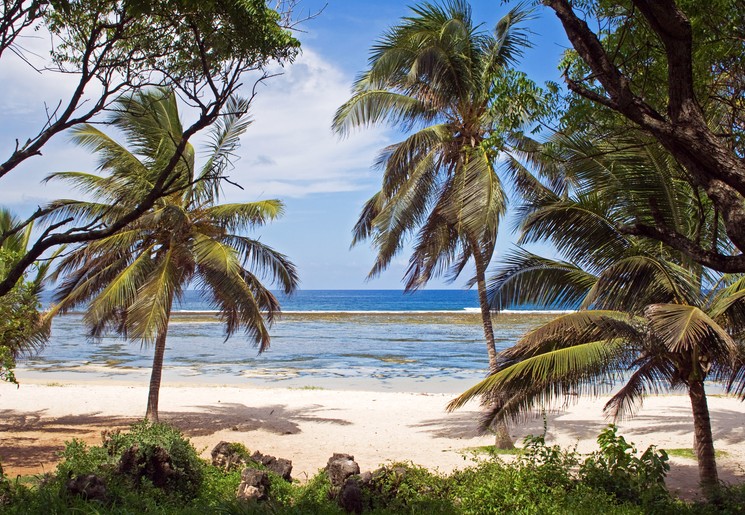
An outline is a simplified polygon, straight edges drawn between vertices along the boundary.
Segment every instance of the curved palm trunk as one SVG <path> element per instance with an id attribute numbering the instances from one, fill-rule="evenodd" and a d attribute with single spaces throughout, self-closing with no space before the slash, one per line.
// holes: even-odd
<path id="1" fill-rule="evenodd" d="M 487 296 L 485 275 L 486 271 L 486 264 L 483 256 L 479 250 L 478 246 L 471 243 L 476 268 L 476 272 L 478 295 L 484 335 L 486 340 L 487 352 L 489 360 L 489 366 L 492 371 L 497 365 L 497 355 L 495 345 L 494 335 L 490 309 Z"/>
<path id="2" fill-rule="evenodd" d="M 486 279 L 485 277 L 487 264 L 477 245 L 472 242 L 471 243 L 476 269 L 477 287 L 483 328 L 489 360 L 490 370 L 494 370 L 497 364 L 497 355 L 490 309 L 486 289 Z M 496 427 L 495 446 L 500 449 L 513 449 L 514 445 L 505 422 L 499 422 Z"/>
<path id="3" fill-rule="evenodd" d="M 157 334 L 155 345 L 155 350 L 149 387 L 148 400 L 145 417 L 147 421 L 155 422 L 159 422 L 158 411 L 159 391 L 161 383 L 163 361 L 165 352 L 167 332 L 167 325 L 170 318 L 170 310 L 166 317 L 166 324 L 164 329 Z"/>
<path id="4" fill-rule="evenodd" d="M 700 482 L 704 491 L 708 495 L 718 487 L 718 475 L 716 466 L 715 453 L 710 418 L 703 380 L 697 379 L 689 382 L 688 391 L 692 408 L 694 427 L 694 448 L 697 456 Z"/>

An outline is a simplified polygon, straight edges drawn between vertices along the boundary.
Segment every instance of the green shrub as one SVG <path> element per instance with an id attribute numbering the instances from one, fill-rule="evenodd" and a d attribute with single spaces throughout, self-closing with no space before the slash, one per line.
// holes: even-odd
<path id="1" fill-rule="evenodd" d="M 579 477 L 587 486 L 613 494 L 620 500 L 635 502 L 645 505 L 669 496 L 664 483 L 665 477 L 670 468 L 667 453 L 663 450 L 658 450 L 651 445 L 641 456 L 637 456 L 637 451 L 633 444 L 627 443 L 623 436 L 618 435 L 616 426 L 611 425 L 598 435 L 599 450 L 589 456 L 582 464 L 579 470 Z"/>
<path id="2" fill-rule="evenodd" d="M 127 453 L 137 468 L 128 472 L 137 485 L 146 485 L 150 465 L 161 449 L 168 453 L 172 469 L 165 480 L 165 484 L 159 486 L 172 497 L 185 501 L 192 499 L 197 495 L 202 483 L 205 464 L 193 446 L 179 430 L 167 424 L 153 423 L 143 421 L 132 425 L 127 433 L 118 432 L 112 433 L 104 440 L 104 447 L 111 456 L 118 457 L 118 462 Z"/>
<path id="3" fill-rule="evenodd" d="M 317 474 L 312 477 L 305 485 L 297 490 L 295 496 L 293 504 L 293 509 L 288 513 L 308 513 L 341 514 L 345 512 L 338 506 L 336 502 L 331 500 L 331 484 L 325 471 L 321 469 Z"/>
<path id="4" fill-rule="evenodd" d="M 626 442 L 611 425 L 599 437 L 600 450 L 583 459 L 576 451 L 547 445 L 543 436 L 525 438 L 522 452 L 513 463 L 505 463 L 496 455 L 445 477 L 409 463 L 394 463 L 376 471 L 368 487 L 363 489 L 366 513 L 377 514 L 411 513 L 484 515 L 492 513 L 602 515 L 660 514 L 745 514 L 745 485 L 723 488 L 718 497 L 707 503 L 689 504 L 671 498 L 663 485 L 668 466 L 665 454 L 652 448 L 638 456 L 632 444 Z M 292 484 L 271 473 L 270 499 L 266 502 L 240 502 L 235 497 L 241 471 L 225 471 L 199 460 L 194 449 L 177 430 L 164 425 L 139 423 L 128 432 L 106 435 L 103 446 L 89 447 L 77 440 L 70 442 L 62 454 L 63 459 L 54 475 L 40 476 L 32 486 L 0 477 L 0 488 L 5 504 L 0 507 L 2 514 L 78 513 L 83 514 L 188 514 L 220 513 L 240 515 L 259 514 L 320 514 L 339 515 L 345 513 L 330 496 L 331 486 L 325 472 L 321 471 L 304 485 Z M 117 470 L 121 455 L 134 446 L 143 456 L 157 448 L 167 449 L 176 467 L 192 480 L 175 483 L 169 488 L 157 488 L 145 479 L 121 476 Z M 65 493 L 65 483 L 71 477 L 92 473 L 106 480 L 110 497 L 104 502 L 88 501 Z"/>
<path id="5" fill-rule="evenodd" d="M 431 472 L 424 468 L 410 463 L 399 462 L 388 465 L 379 469 L 373 473 L 371 482 L 363 491 L 366 495 L 365 503 L 374 510 L 385 510 L 394 513 L 453 513 L 453 507 L 448 497 L 447 486 L 447 479 Z"/>

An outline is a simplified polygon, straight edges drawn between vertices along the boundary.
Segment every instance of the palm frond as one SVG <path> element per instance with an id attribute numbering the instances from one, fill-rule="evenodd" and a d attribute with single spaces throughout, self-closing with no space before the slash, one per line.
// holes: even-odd
<path id="1" fill-rule="evenodd" d="M 227 101 L 223 112 L 210 130 L 207 152 L 208 158 L 198 175 L 196 183 L 192 189 L 192 198 L 198 205 L 207 202 L 217 202 L 220 196 L 222 179 L 227 171 L 233 166 L 233 162 L 237 157 L 235 153 L 240 143 L 240 138 L 245 132 L 252 121 L 246 114 L 250 104 L 250 99 L 231 96 Z"/>
<path id="2" fill-rule="evenodd" d="M 257 240 L 237 235 L 226 235 L 220 238 L 221 243 L 235 249 L 244 267 L 248 267 L 254 275 L 280 287 L 285 294 L 289 294 L 299 287 L 299 276 L 297 268 L 285 255 L 264 244 Z"/>
<path id="3" fill-rule="evenodd" d="M 202 217 L 212 225 L 223 228 L 227 231 L 242 231 L 260 226 L 280 217 L 284 212 L 284 204 L 279 200 L 271 199 L 247 203 L 241 203 L 223 204 L 206 207 L 202 211 Z"/>
<path id="4" fill-rule="evenodd" d="M 528 356 L 540 355 L 548 350 L 560 347 L 566 347 L 581 343 L 603 340 L 626 341 L 628 349 L 635 349 L 641 347 L 644 335 L 638 324 L 639 320 L 630 317 L 627 313 L 607 310 L 588 310 L 574 312 L 561 315 L 523 335 L 516 345 L 501 352 L 498 360 L 500 364 L 509 364 Z"/>
<path id="5" fill-rule="evenodd" d="M 698 286 L 694 275 L 670 262 L 652 255 L 640 254 L 617 259 L 603 270 L 583 304 L 583 307 L 594 306 L 600 309 L 622 309 L 634 313 L 639 313 L 651 304 L 671 301 L 694 304 L 698 295 Z"/>
<path id="6" fill-rule="evenodd" d="M 425 119 L 431 119 L 431 110 L 421 101 L 404 94 L 383 90 L 364 90 L 356 94 L 336 111 L 332 125 L 332 130 L 342 136 L 346 136 L 355 128 L 368 127 L 382 122 L 386 122 L 392 125 L 399 125 L 410 124 L 421 117 Z"/>
<path id="7" fill-rule="evenodd" d="M 654 304 L 647 307 L 645 314 L 656 337 L 660 339 L 672 353 L 689 353 L 695 350 L 717 357 L 725 357 L 733 355 L 737 348 L 737 344 L 725 330 L 698 307 L 689 305 L 673 304 Z"/>
<path id="8" fill-rule="evenodd" d="M 458 227 L 460 231 L 483 244 L 495 243 L 500 221 L 506 212 L 507 202 L 501 182 L 496 174 L 490 159 L 483 150 L 479 150 L 469 153 L 467 161 L 455 171 L 445 194 L 447 201 L 439 204 L 438 208 L 449 222 Z"/>
<path id="9" fill-rule="evenodd" d="M 259 352 L 266 350 L 270 342 L 270 336 L 264 321 L 262 311 L 254 292 L 265 294 L 265 288 L 261 287 L 252 290 L 251 286 L 260 286 L 260 282 L 239 267 L 215 268 L 210 267 L 215 263 L 201 262 L 197 269 L 197 276 L 200 284 L 207 287 L 202 290 L 210 293 L 213 305 L 218 308 L 222 320 L 225 324 L 226 340 L 242 327 L 245 332 L 259 347 Z"/>
<path id="10" fill-rule="evenodd" d="M 541 306 L 576 306 L 584 299 L 598 279 L 594 275 L 571 263 L 544 258 L 519 248 L 508 253 L 502 260 L 502 264 L 488 280 L 487 293 L 492 309 L 499 311 L 509 307 L 529 304 Z"/>
<path id="11" fill-rule="evenodd" d="M 609 390 L 618 378 L 619 365 L 618 360 L 623 354 L 624 342 L 617 340 L 600 340 L 549 351 L 523 359 L 494 373 L 450 402 L 446 408 L 450 411 L 458 409 L 475 397 L 490 399 L 501 397 L 512 400 L 509 409 L 506 405 L 496 414 L 498 418 L 516 417 L 523 413 L 526 404 L 531 404 L 539 399 L 543 402 L 550 402 L 559 398 L 565 398 L 571 394 L 580 395 L 584 393 L 596 394 Z"/>
<path id="12" fill-rule="evenodd" d="M 186 282 L 181 277 L 182 272 L 172 258 L 176 251 L 172 249 L 167 249 L 152 271 L 139 286 L 136 297 L 132 303 L 128 305 L 127 314 L 127 331 L 130 338 L 138 340 L 146 344 L 153 343 L 159 334 L 167 331 L 173 300 L 181 294 L 182 285 Z"/>
<path id="13" fill-rule="evenodd" d="M 623 387 L 618 390 L 605 405 L 603 410 L 607 417 L 615 421 L 629 416 L 633 417 L 641 407 L 645 396 L 659 394 L 669 390 L 672 385 L 676 384 L 675 377 L 675 368 L 668 359 L 660 359 L 656 355 L 648 358 L 642 358 L 632 365 L 637 368 L 626 381 Z"/>

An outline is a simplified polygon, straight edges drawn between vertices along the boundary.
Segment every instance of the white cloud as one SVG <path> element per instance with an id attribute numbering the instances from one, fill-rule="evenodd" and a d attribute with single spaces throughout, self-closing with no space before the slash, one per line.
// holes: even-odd
<path id="1" fill-rule="evenodd" d="M 249 191 L 260 191 L 267 195 L 295 197 L 310 194 L 358 190 L 371 184 L 370 166 L 377 152 L 388 143 L 384 129 L 369 129 L 341 141 L 330 129 L 335 110 L 349 98 L 352 76 L 344 73 L 307 46 L 296 62 L 285 69 L 283 75 L 271 78 L 260 86 L 250 112 L 254 121 L 243 138 L 239 154 L 242 159 L 236 163 L 236 169 L 229 175 Z"/>
<path id="2" fill-rule="evenodd" d="M 301 197 L 314 194 L 353 191 L 370 187 L 376 181 L 369 168 L 378 150 L 387 144 L 386 132 L 380 128 L 365 130 L 341 141 L 330 129 L 335 110 L 349 97 L 353 77 L 327 61 L 312 49 L 306 47 L 295 63 L 277 71 L 283 73 L 260 84 L 250 112 L 253 122 L 243 137 L 236 166 L 229 174 L 232 180 L 244 187 L 243 191 L 226 185 L 226 201 L 235 201 L 265 197 Z M 67 82 L 40 79 L 34 72 L 4 57 L 0 78 L 4 83 L 4 90 L 13 92 L 0 101 L 0 106 L 7 113 L 0 127 L 0 158 L 9 154 L 16 138 L 23 140 L 43 123 L 43 100 L 62 98 L 70 86 Z M 36 204 L 56 198 L 73 195 L 65 185 L 57 183 L 41 185 L 40 180 L 52 171 L 71 170 L 94 171 L 95 158 L 82 149 L 72 146 L 64 135 L 58 135 L 43 148 L 44 157 L 33 157 L 5 178 L 0 193 L 0 204 Z M 250 92 L 251 83 L 247 80 L 244 93 Z M 193 141 L 198 150 L 202 135 Z"/>

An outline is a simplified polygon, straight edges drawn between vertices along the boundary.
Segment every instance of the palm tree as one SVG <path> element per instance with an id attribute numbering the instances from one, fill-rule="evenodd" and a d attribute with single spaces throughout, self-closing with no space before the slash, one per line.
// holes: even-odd
<path id="1" fill-rule="evenodd" d="M 286 257 L 260 242 L 241 234 L 245 230 L 257 227 L 282 214 L 282 204 L 276 200 L 217 205 L 223 173 L 230 164 L 229 160 L 249 122 L 236 113 L 245 113 L 245 101 L 235 99 L 226 105 L 226 113 L 213 130 L 208 159 L 201 170 L 196 171 L 193 147 L 188 146 L 168 183 L 169 192 L 141 217 L 110 237 L 84 244 L 66 256 L 55 271 L 56 276 L 64 278 L 55 295 L 58 304 L 54 310 L 64 312 L 78 305 L 87 304 L 84 319 L 94 337 L 112 329 L 132 340 L 155 345 L 146 418 L 158 421 L 158 399 L 168 327 L 173 302 L 181 297 L 186 286 L 196 285 L 219 312 L 226 329 L 226 339 L 240 329 L 264 351 L 270 344 L 268 328 L 281 309 L 277 299 L 260 281 L 265 277 L 276 283 L 288 294 L 298 285 L 296 270 Z M 70 181 L 95 201 L 58 200 L 49 221 L 71 216 L 90 219 L 91 224 L 103 224 L 140 199 L 174 151 L 182 136 L 175 95 L 169 90 L 155 89 L 121 99 L 109 123 L 124 134 L 129 150 L 93 126 L 84 125 L 74 131 L 73 141 L 98 153 L 104 176 L 75 172 L 56 173 L 49 178 Z"/>
<path id="2" fill-rule="evenodd" d="M 51 325 L 41 312 L 39 299 L 51 260 L 35 262 L 35 274 L 26 276 L 16 284 L 10 292 L 0 298 L 0 380 L 16 383 L 14 372 L 15 360 L 19 355 L 30 355 L 41 349 L 47 342 L 50 335 Z M 34 224 L 27 225 L 22 232 L 16 231 L 20 224 L 6 208 L 0 208 L 0 234 L 2 238 L 0 245 L 0 280 L 7 276 L 7 271 L 13 267 L 26 252 Z M 52 258 L 59 254 L 60 250 L 53 254 Z"/>
<path id="3" fill-rule="evenodd" d="M 617 384 L 624 383 L 605 405 L 605 414 L 613 418 L 633 414 L 645 396 L 665 390 L 686 389 L 691 402 L 694 425 L 694 442 L 702 485 L 709 489 L 718 483 L 710 420 L 704 386 L 705 379 L 722 382 L 727 390 L 745 399 L 745 277 L 717 276 L 653 242 L 620 233 L 615 229 L 621 221 L 662 218 L 681 234 L 710 241 L 717 249 L 730 245 L 720 231 L 717 213 L 704 204 L 686 181 L 676 180 L 680 171 L 661 149 L 636 140 L 616 141 L 613 148 L 578 137 L 556 136 L 547 146 L 531 145 L 531 151 L 522 154 L 538 171 L 548 186 L 531 175 L 518 158 L 510 166 L 528 200 L 523 209 L 522 242 L 551 238 L 559 251 L 573 261 L 542 258 L 521 249 L 514 251 L 490 282 L 491 303 L 497 310 L 514 303 L 531 302 L 549 305 L 576 301 L 581 309 L 560 317 L 526 334 L 515 346 L 502 352 L 491 376 L 453 400 L 448 409 L 455 409 L 479 395 L 492 405 L 484 423 L 519 417 L 536 404 L 569 399 L 569 395 L 610 393 Z"/>
<path id="4" fill-rule="evenodd" d="M 453 0 L 439 5 L 426 2 L 412 8 L 413 14 L 391 29 L 373 48 L 369 68 L 355 83 L 352 96 L 336 113 L 332 129 L 345 136 L 351 129 L 387 121 L 405 131 L 415 130 L 402 141 L 389 146 L 381 152 L 376 164 L 383 172 L 381 189 L 365 204 L 354 230 L 353 245 L 371 238 L 378 252 L 370 277 L 376 276 L 389 266 L 394 256 L 403 249 L 408 237 L 415 235 L 408 268 L 405 274 L 405 290 L 410 291 L 423 286 L 432 278 L 445 273 L 454 281 L 473 257 L 485 337 L 490 365 L 496 364 L 497 355 L 486 291 L 486 270 L 493 254 L 499 223 L 506 210 L 506 196 L 495 168 L 497 155 L 493 142 L 505 131 L 505 113 L 495 109 L 495 88 L 527 43 L 526 33 L 517 26 L 530 17 L 528 12 L 517 6 L 498 22 L 493 35 L 486 33 L 473 23 L 468 2 Z"/>

